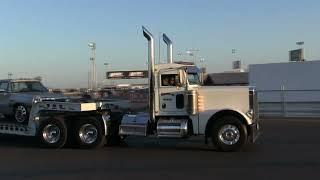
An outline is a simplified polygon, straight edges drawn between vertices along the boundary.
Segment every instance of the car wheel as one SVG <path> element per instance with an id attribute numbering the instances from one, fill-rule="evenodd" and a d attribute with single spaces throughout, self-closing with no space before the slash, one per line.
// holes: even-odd
<path id="1" fill-rule="evenodd" d="M 80 148 L 97 148 L 103 146 L 105 142 L 106 137 L 104 133 L 103 127 L 99 121 L 95 119 L 91 118 L 87 118 L 89 119 L 82 119 L 78 122 L 76 124 L 75 130 L 76 129 L 75 133 L 75 137 L 76 141 Z"/>
<path id="2" fill-rule="evenodd" d="M 246 127 L 237 117 L 231 116 L 227 116 L 220 118 L 215 124 L 214 122 L 213 128 L 211 132 L 211 136 L 213 144 L 221 151 L 236 151 L 240 150 L 247 141 L 247 131 Z"/>
<path id="3" fill-rule="evenodd" d="M 17 123 L 22 123 L 20 124 L 28 122 L 29 116 L 29 112 L 28 108 L 24 105 L 17 105 L 14 110 L 14 118 Z"/>
<path id="4" fill-rule="evenodd" d="M 67 140 L 67 127 L 64 121 L 63 120 L 55 119 L 49 119 L 42 122 L 39 127 L 38 136 L 39 137 L 41 142 L 45 147 L 52 148 L 60 148 L 64 146 Z"/>

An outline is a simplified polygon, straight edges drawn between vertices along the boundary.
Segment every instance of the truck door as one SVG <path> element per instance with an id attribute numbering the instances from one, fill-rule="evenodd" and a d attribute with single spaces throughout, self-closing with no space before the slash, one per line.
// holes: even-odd
<path id="1" fill-rule="evenodd" d="M 10 96 L 9 89 L 9 83 L 7 82 L 0 82 L 0 113 L 2 114 L 6 114 L 10 113 L 9 110 L 9 100 Z"/>
<path id="2" fill-rule="evenodd" d="M 181 86 L 179 74 L 175 73 L 166 73 L 160 75 L 160 84 L 159 93 L 160 111 L 164 113 L 171 113 L 173 112 L 177 114 L 186 112 L 186 99 L 185 88 Z"/>

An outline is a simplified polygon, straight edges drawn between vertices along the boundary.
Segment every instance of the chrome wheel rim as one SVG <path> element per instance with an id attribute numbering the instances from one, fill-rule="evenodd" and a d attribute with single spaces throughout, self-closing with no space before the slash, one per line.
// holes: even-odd
<path id="1" fill-rule="evenodd" d="M 94 125 L 90 124 L 85 124 L 81 126 L 79 130 L 79 137 L 82 142 L 86 144 L 90 144 L 94 143 L 97 139 L 98 135 L 98 131 L 97 129 Z"/>
<path id="2" fill-rule="evenodd" d="M 233 145 L 237 143 L 239 141 L 240 137 L 240 132 L 238 128 L 236 126 L 228 124 L 229 125 L 226 125 L 222 126 L 218 133 L 218 137 L 221 142 L 228 145 Z"/>
<path id="3" fill-rule="evenodd" d="M 16 109 L 15 113 L 15 117 L 16 121 L 20 123 L 24 122 L 27 118 L 27 111 L 25 107 L 23 106 L 18 106 Z"/>
<path id="4" fill-rule="evenodd" d="M 58 126 L 53 124 L 49 124 L 45 126 L 42 133 L 43 138 L 47 143 L 52 144 L 57 143 L 60 139 L 60 130 Z"/>

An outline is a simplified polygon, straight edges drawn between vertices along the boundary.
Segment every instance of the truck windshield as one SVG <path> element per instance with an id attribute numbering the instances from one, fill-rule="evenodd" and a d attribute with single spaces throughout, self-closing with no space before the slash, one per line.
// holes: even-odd
<path id="1" fill-rule="evenodd" d="M 188 81 L 190 85 L 199 85 L 200 84 L 200 80 L 198 74 L 196 73 L 188 73 Z"/>
<path id="2" fill-rule="evenodd" d="M 34 81 L 35 82 L 31 81 L 30 82 L 26 81 L 27 82 L 13 82 L 12 85 L 12 92 L 16 93 L 23 92 L 46 92 L 48 91 L 40 82 Z"/>

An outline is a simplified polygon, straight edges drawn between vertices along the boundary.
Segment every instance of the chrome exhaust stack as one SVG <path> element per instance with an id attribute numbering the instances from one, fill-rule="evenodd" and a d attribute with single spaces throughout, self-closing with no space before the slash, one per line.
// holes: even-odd
<path id="1" fill-rule="evenodd" d="M 167 45 L 167 63 L 173 63 L 173 47 L 172 42 L 169 38 L 164 32 L 163 35 L 163 40 Z"/>
<path id="2" fill-rule="evenodd" d="M 148 40 L 148 63 L 149 89 L 149 106 L 150 120 L 151 122 L 155 122 L 155 103 L 154 82 L 154 63 L 155 65 L 154 56 L 154 39 L 152 34 L 143 26 L 142 27 L 144 37 Z"/>

